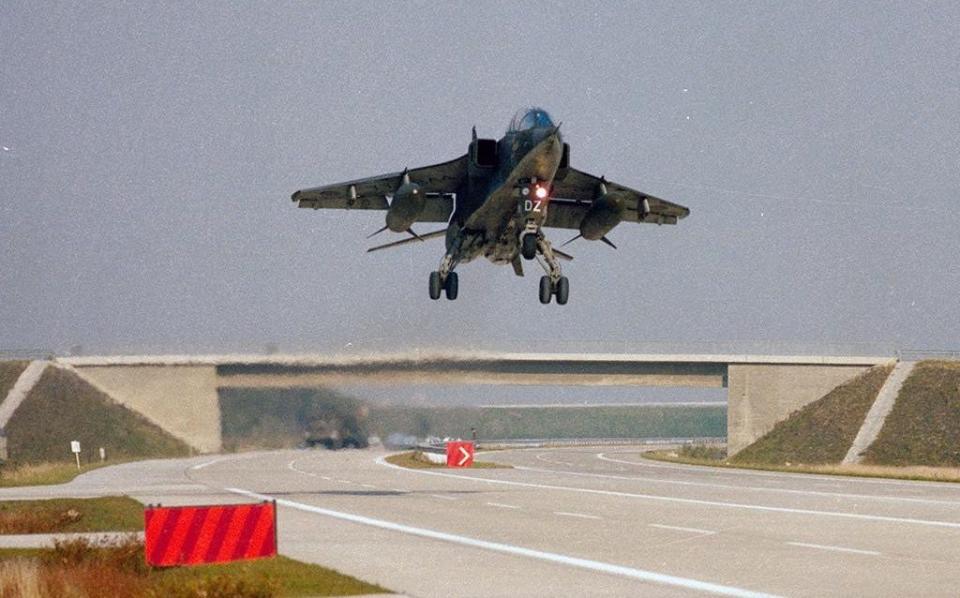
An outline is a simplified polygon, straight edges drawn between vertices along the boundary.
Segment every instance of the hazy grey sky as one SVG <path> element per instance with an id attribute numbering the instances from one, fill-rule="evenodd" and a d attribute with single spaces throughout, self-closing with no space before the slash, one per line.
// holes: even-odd
<path id="1" fill-rule="evenodd" d="M 960 4 L 953 2 L 602 3 L 594 8 L 565 3 L 226 3 L 49 3 L 5 1 L 0 13 L 0 348 L 103 351 L 260 349 L 268 342 L 290 351 L 358 344 L 435 345 L 537 340 L 571 347 L 571 341 L 709 341 L 768 340 L 811 343 L 878 341 L 906 346 L 959 347 L 960 284 Z M 382 213 L 297 210 L 288 198 L 293 190 L 452 159 L 465 151 L 473 124 L 483 136 L 500 137 L 518 106 L 543 105 L 562 125 L 576 167 L 691 207 L 692 215 L 676 227 L 623 225 L 610 233 L 620 250 L 580 240 L 568 247 L 577 260 L 564 266 L 573 286 L 567 307 L 537 302 L 537 269 L 518 280 L 509 268 L 478 261 L 462 266 L 458 301 L 429 301 L 426 278 L 442 258 L 442 241 L 369 255 L 366 235 L 382 226 Z M 550 238 L 563 242 L 569 231 L 553 231 Z"/>

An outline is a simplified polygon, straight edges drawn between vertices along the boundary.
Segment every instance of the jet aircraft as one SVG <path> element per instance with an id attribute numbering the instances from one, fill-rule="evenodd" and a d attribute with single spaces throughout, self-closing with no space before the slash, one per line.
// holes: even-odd
<path id="1" fill-rule="evenodd" d="M 621 222 L 672 224 L 687 216 L 690 209 L 570 167 L 570 146 L 562 141 L 559 127 L 541 107 L 518 110 L 501 140 L 478 138 L 475 126 L 467 153 L 448 162 L 378 176 L 295 191 L 291 198 L 300 208 L 367 209 L 386 211 L 386 225 L 373 235 L 388 230 L 410 237 L 368 249 L 375 251 L 442 236 L 446 238 L 446 250 L 438 269 L 429 274 L 429 297 L 436 300 L 444 293 L 449 301 L 458 297 L 458 265 L 482 256 L 499 265 L 511 264 L 517 276 L 523 276 L 522 259 L 537 259 L 547 274 L 540 278 L 539 302 L 549 304 L 553 296 L 560 305 L 568 303 L 569 281 L 562 273 L 560 260 L 573 258 L 551 245 L 542 228 L 578 229 L 576 239 L 599 240 L 616 249 L 606 235 Z M 423 222 L 447 223 L 446 228 L 420 235 L 411 226 Z"/>

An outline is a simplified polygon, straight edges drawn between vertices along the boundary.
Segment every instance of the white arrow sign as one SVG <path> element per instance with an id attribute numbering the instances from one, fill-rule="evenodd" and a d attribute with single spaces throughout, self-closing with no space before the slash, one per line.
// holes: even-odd
<path id="1" fill-rule="evenodd" d="M 464 466 L 471 456 L 469 451 L 468 451 L 462 446 L 460 446 L 459 449 L 462 455 L 461 459 L 458 463 L 458 466 Z"/>

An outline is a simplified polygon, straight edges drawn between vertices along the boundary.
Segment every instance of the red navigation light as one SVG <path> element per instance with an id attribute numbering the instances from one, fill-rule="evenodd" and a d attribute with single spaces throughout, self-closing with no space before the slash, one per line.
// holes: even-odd
<path id="1" fill-rule="evenodd" d="M 535 194 L 538 199 L 543 199 L 547 197 L 548 192 L 546 188 L 541 186 L 537 186 L 535 192 Z"/>

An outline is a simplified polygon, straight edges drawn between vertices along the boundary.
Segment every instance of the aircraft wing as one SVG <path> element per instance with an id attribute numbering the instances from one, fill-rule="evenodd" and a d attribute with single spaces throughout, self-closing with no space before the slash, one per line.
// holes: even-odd
<path id="1" fill-rule="evenodd" d="M 606 181 L 599 177 L 571 168 L 563 179 L 554 181 L 545 227 L 579 229 L 580 223 L 591 206 L 601 182 L 606 185 L 608 193 L 617 193 L 626 197 L 626 207 L 623 217 L 623 221 L 663 224 L 675 224 L 689 214 L 688 208 L 618 184 Z M 645 211 L 643 205 L 645 200 L 650 211 Z"/>
<path id="2" fill-rule="evenodd" d="M 386 196 L 391 196 L 400 185 L 404 172 L 397 172 L 377 176 L 296 191 L 291 198 L 300 208 L 325 209 L 361 209 L 386 210 L 389 206 Z M 459 189 L 467 174 L 467 154 L 440 164 L 407 170 L 411 181 L 420 185 L 426 197 L 426 206 L 417 220 L 421 222 L 448 222 L 453 208 L 453 194 Z"/>

